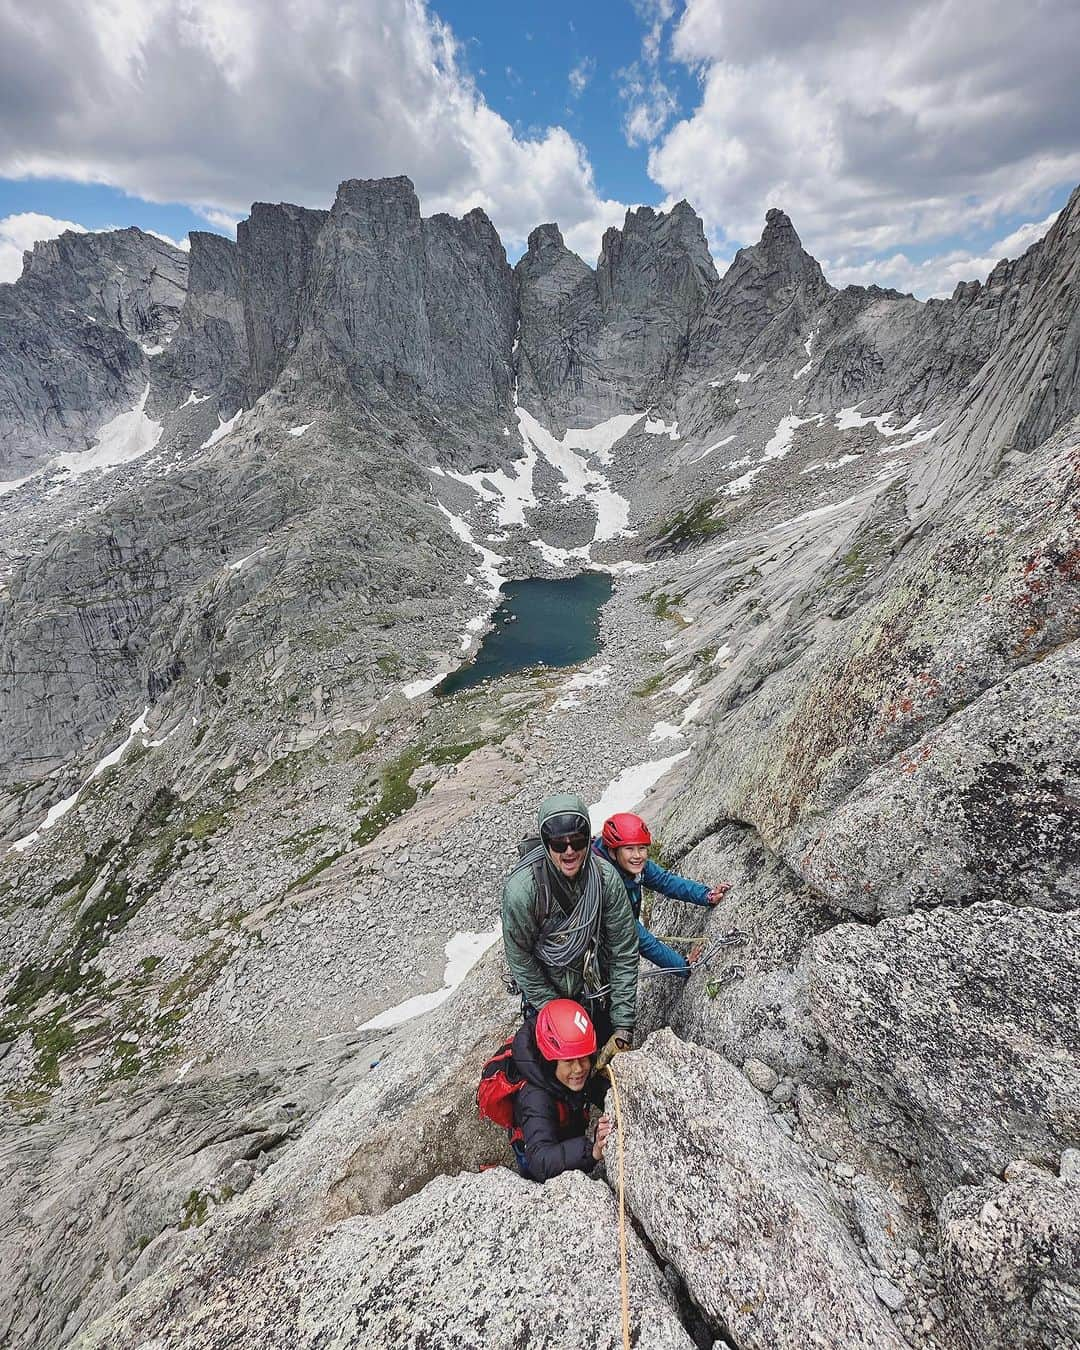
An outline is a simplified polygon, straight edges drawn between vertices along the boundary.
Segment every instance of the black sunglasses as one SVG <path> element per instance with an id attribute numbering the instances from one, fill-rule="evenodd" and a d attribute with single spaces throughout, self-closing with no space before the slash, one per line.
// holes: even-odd
<path id="1" fill-rule="evenodd" d="M 544 839 L 546 847 L 558 855 L 570 850 L 576 852 L 585 849 L 589 843 L 590 837 L 588 831 L 580 831 L 568 835 L 548 837 Z"/>

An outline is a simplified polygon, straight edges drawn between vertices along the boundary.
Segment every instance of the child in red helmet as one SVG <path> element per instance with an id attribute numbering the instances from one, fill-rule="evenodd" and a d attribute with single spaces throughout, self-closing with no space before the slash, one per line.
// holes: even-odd
<path id="1" fill-rule="evenodd" d="M 648 858 L 648 847 L 652 841 L 651 833 L 641 817 L 629 812 L 613 814 L 605 820 L 600 837 L 593 840 L 593 851 L 614 865 L 624 883 L 637 923 L 641 956 L 660 968 L 690 970 L 687 959 L 651 933 L 640 920 L 643 887 L 688 903 L 713 906 L 719 903 L 730 888 L 729 882 L 711 887 L 665 870 Z"/>
<path id="2" fill-rule="evenodd" d="M 523 1080 L 513 1099 L 513 1127 L 511 1143 L 523 1175 L 542 1182 L 568 1170 L 589 1170 L 602 1158 L 611 1127 L 607 1116 L 601 1116 L 594 1141 L 586 1136 L 589 1105 L 602 1106 L 607 1083 L 592 1071 L 597 1045 L 596 1029 L 584 1008 L 570 999 L 557 999 L 546 1003 L 537 1015 L 526 1020 L 514 1038 L 512 1046 L 513 1073 Z"/>

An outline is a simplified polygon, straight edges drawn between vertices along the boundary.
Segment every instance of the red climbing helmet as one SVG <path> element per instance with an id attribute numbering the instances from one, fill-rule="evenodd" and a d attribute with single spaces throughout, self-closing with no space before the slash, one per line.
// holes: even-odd
<path id="1" fill-rule="evenodd" d="M 608 818 L 604 823 L 602 830 L 602 841 L 609 848 L 616 848 L 634 845 L 649 845 L 652 841 L 651 835 L 644 821 L 638 816 L 632 813 L 617 813 Z"/>
<path id="2" fill-rule="evenodd" d="M 596 1029 L 584 1008 L 571 999 L 555 999 L 544 1005 L 536 1020 L 536 1042 L 541 1054 L 549 1061 L 580 1058 L 594 1054 L 597 1047 Z"/>

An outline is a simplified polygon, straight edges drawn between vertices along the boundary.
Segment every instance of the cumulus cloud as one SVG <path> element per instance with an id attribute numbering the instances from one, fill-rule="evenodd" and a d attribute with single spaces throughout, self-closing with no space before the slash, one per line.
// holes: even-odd
<path id="1" fill-rule="evenodd" d="M 699 73 L 702 99 L 694 112 L 673 126 L 650 152 L 649 172 L 673 199 L 685 196 L 700 208 L 719 248 L 757 238 L 768 206 L 780 205 L 791 215 L 807 247 L 819 256 L 845 258 L 848 278 L 874 255 L 887 258 L 895 275 L 923 276 L 939 289 L 960 255 L 911 264 L 908 257 L 948 241 L 985 234 L 1021 213 L 1030 217 L 1046 212 L 1052 193 L 1080 179 L 1080 84 L 1075 77 L 1075 53 L 1080 47 L 1080 8 L 1071 0 L 1044 0 L 1035 10 L 1004 0 L 906 0 L 874 8 L 849 0 L 792 6 L 784 0 L 689 0 L 672 38 L 675 56 Z"/>
<path id="2" fill-rule="evenodd" d="M 560 126 L 522 137 L 488 106 L 462 65 L 452 31 L 418 0 L 217 0 L 54 0 L 47 6 L 18 5 L 0 8 L 0 176 L 47 176 L 106 183 L 150 200 L 186 202 L 213 220 L 243 216 L 256 198 L 327 206 L 341 178 L 408 174 L 416 184 L 425 210 L 459 213 L 479 204 L 490 214 L 510 248 L 520 244 L 538 220 L 555 219 L 595 257 L 603 228 L 621 219 L 624 204 L 600 198 L 584 149 Z"/>
<path id="3" fill-rule="evenodd" d="M 9 215 L 0 220 L 0 282 L 14 282 L 22 272 L 24 250 L 32 249 L 36 242 L 55 238 L 65 231 L 86 232 L 85 227 L 77 223 L 34 212 L 24 212 Z"/>

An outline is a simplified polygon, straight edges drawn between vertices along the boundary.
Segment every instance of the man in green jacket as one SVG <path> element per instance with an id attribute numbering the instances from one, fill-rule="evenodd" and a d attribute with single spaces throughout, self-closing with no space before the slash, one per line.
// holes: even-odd
<path id="1" fill-rule="evenodd" d="M 591 851 L 591 827 L 587 809 L 580 796 L 559 793 L 542 801 L 537 814 L 541 843 L 515 866 L 504 884 L 502 900 L 502 930 L 507 963 L 521 993 L 527 1016 L 555 998 L 568 998 L 584 1004 L 599 1028 L 609 1027 L 612 1033 L 598 1060 L 603 1064 L 617 1051 L 629 1048 L 636 1019 L 638 942 L 636 922 L 626 890 L 614 868 Z"/>

